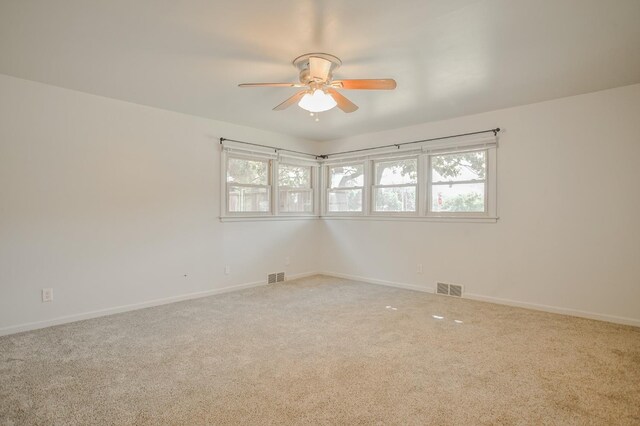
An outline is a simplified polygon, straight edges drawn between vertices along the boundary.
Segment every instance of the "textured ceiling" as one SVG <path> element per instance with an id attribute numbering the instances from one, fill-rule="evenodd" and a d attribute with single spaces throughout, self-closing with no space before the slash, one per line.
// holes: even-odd
<path id="1" fill-rule="evenodd" d="M 133 102 L 289 134 L 315 140 L 325 140 L 616 87 L 640 82 L 640 1 L 636 0 L 502 0 L 410 0 L 396 1 L 290 0 L 253 1 L 173 0 L 5 0 L 0 3 L 0 73 Z M 290 62 L 297 55 L 315 51 L 333 53 L 344 61 L 335 78 L 396 78 L 397 91 L 342 91 L 361 108 L 350 115 L 336 109 L 322 114 L 318 124 L 297 106 L 277 113 L 271 109 L 296 91 L 288 88 L 239 89 L 238 82 L 296 81 L 297 72 Z"/>

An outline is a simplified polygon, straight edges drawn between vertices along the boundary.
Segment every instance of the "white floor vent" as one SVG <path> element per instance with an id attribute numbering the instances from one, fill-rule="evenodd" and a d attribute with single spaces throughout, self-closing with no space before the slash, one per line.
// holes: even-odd
<path id="1" fill-rule="evenodd" d="M 455 284 L 450 284 L 438 282 L 437 284 L 436 293 L 437 294 L 452 296 L 457 297 L 462 297 L 463 291 L 463 286 Z"/>
<path id="2" fill-rule="evenodd" d="M 268 284 L 276 283 L 277 282 L 281 282 L 285 281 L 285 274 L 284 272 L 281 272 L 277 273 L 273 273 L 268 275 Z"/>

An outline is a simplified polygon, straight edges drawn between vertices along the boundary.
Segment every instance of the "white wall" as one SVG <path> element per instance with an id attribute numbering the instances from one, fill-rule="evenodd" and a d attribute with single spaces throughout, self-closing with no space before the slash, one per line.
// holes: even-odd
<path id="1" fill-rule="evenodd" d="M 542 305 L 566 312 L 640 325 L 640 123 L 640 85 L 324 143 L 298 141 L 291 137 L 123 102 L 0 75 L 0 334 L 66 321 L 152 303 L 263 280 L 266 273 L 284 269 L 290 275 L 321 271 L 396 283 L 429 290 L 437 280 L 464 284 L 468 295 L 529 305 Z M 219 137 L 223 136 L 318 152 L 379 145 L 489 128 L 502 126 L 498 164 L 499 220 L 497 224 L 325 220 L 219 223 Z M 53 286 L 55 301 L 41 304 L 40 289 Z M 423 274 L 415 273 L 417 262 L 425 265 Z M 285 256 L 291 256 L 291 267 L 284 267 Z M 226 264 L 231 266 L 231 275 L 223 275 Z"/>
<path id="2" fill-rule="evenodd" d="M 322 270 L 332 273 L 392 282 L 429 290 L 439 281 L 463 284 L 468 295 L 527 306 L 546 305 L 546 309 L 640 325 L 640 84 L 579 96 L 328 142 L 321 149 L 329 152 L 401 142 L 499 127 L 503 128 L 498 151 L 498 210 L 500 218 L 497 224 L 325 220 L 322 224 Z M 424 264 L 424 273 L 416 274 L 417 263 Z"/>
<path id="3" fill-rule="evenodd" d="M 219 223 L 219 136 L 315 151 L 317 143 L 296 140 L 287 136 L 142 106 L 0 75 L 0 335 L 66 320 L 82 318 L 84 313 L 114 308 L 265 280 L 267 273 L 286 270 L 289 275 L 313 272 L 316 266 L 315 238 L 318 220 L 233 223 Z M 54 287 L 54 302 L 42 304 L 40 292 L 43 287 Z M 291 267 L 284 267 L 284 256 L 291 256 Z M 231 265 L 231 275 L 224 275 L 224 265 Z"/>

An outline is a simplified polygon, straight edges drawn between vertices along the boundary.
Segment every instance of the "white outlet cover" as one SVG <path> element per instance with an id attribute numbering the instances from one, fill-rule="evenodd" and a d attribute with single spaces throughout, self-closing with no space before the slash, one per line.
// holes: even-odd
<path id="1" fill-rule="evenodd" d="M 418 273 L 422 273 L 423 271 L 423 265 L 421 264 L 417 264 L 416 272 Z"/>
<path id="2" fill-rule="evenodd" d="M 285 266 L 289 266 L 290 264 L 290 257 L 285 257 Z"/>
<path id="3" fill-rule="evenodd" d="M 43 288 L 42 291 L 42 302 L 49 302 L 53 301 L 53 288 Z"/>
<path id="4" fill-rule="evenodd" d="M 230 275 L 230 270 L 231 270 L 229 265 L 226 265 L 224 271 L 224 273 L 228 275 L 229 273 Z"/>

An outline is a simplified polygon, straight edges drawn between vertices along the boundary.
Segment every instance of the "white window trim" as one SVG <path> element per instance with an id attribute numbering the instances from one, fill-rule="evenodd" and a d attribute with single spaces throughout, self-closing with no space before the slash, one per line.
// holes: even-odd
<path id="1" fill-rule="evenodd" d="M 327 220 L 357 220 L 380 221 L 431 222 L 460 223 L 496 223 L 500 217 L 465 217 L 457 216 L 453 217 L 433 216 L 400 216 L 378 215 L 372 215 L 370 216 L 320 216 L 320 219 Z"/>
<path id="2" fill-rule="evenodd" d="M 477 148 L 473 149 L 452 151 L 451 153 L 463 153 L 483 151 L 486 153 L 486 160 L 485 179 L 480 181 L 484 181 L 484 204 L 485 210 L 482 212 L 436 212 L 431 210 L 432 184 L 432 175 L 431 160 L 433 156 L 444 155 L 450 154 L 447 152 L 427 153 L 426 164 L 427 169 L 426 192 L 425 217 L 434 218 L 497 218 L 496 201 L 497 196 L 496 173 L 496 159 L 497 151 L 496 147 L 486 147 L 479 149 Z M 452 184 L 459 184 L 464 183 L 464 181 L 460 181 Z"/>
<path id="3" fill-rule="evenodd" d="M 368 161 L 358 159 L 351 161 L 325 162 L 322 167 L 323 173 L 323 197 L 322 216 L 334 216 L 357 217 L 367 216 L 368 212 L 367 206 L 368 204 L 367 192 L 366 188 L 368 184 Z M 343 165 L 355 165 L 362 164 L 363 166 L 363 186 L 331 188 L 330 186 L 329 169 L 336 166 Z M 351 190 L 354 189 L 360 189 L 362 193 L 362 208 L 360 212 L 344 211 L 329 211 L 328 202 L 330 191 Z"/>
<path id="4" fill-rule="evenodd" d="M 276 162 L 274 169 L 274 182 L 276 182 L 275 189 L 275 205 L 278 216 L 296 216 L 294 217 L 311 216 L 315 217 L 318 216 L 317 184 L 318 180 L 318 166 L 302 161 L 296 161 L 295 159 L 286 157 L 281 160 Z M 309 191 L 311 195 L 312 208 L 310 212 L 288 212 L 280 210 L 280 193 L 281 189 L 295 191 L 299 192 L 304 191 Z M 310 186 L 307 188 L 280 186 L 279 183 L 279 167 L 282 165 L 291 166 L 310 167 Z"/>
<path id="5" fill-rule="evenodd" d="M 401 217 L 405 218 L 410 217 L 416 217 L 420 215 L 421 209 L 421 197 L 420 183 L 422 163 L 419 155 L 411 155 L 407 156 L 392 156 L 376 158 L 369 161 L 371 163 L 370 170 L 371 175 L 370 196 L 370 216 L 380 216 Z M 417 163 L 417 179 L 415 184 L 375 185 L 375 169 L 376 163 L 399 161 L 407 159 L 415 159 Z M 416 210 L 414 211 L 403 212 L 399 211 L 375 211 L 375 188 L 391 188 L 393 187 L 416 187 Z"/>
<path id="6" fill-rule="evenodd" d="M 280 155 L 272 150 L 249 149 L 233 146 L 229 148 L 223 147 L 221 154 L 220 186 L 221 194 L 221 214 L 219 218 L 222 222 L 244 221 L 299 220 L 325 219 L 332 220 L 362 220 L 448 222 L 495 223 L 499 219 L 497 205 L 497 172 L 498 142 L 497 137 L 441 141 L 437 144 L 429 143 L 409 149 L 398 149 L 366 155 L 346 155 L 318 161 L 295 156 Z M 430 212 L 431 173 L 430 160 L 432 155 L 477 151 L 484 149 L 487 153 L 487 164 L 485 190 L 485 212 Z M 374 160 L 379 162 L 407 158 L 414 158 L 418 157 L 418 178 L 416 198 L 417 212 L 375 212 L 373 204 L 374 195 L 373 174 Z M 270 168 L 269 181 L 270 212 L 227 212 L 228 196 L 226 177 L 227 171 L 227 160 L 229 156 L 256 160 L 267 161 Z M 327 203 L 329 190 L 328 169 L 332 165 L 360 163 L 364 164 L 363 186 L 351 189 L 362 189 L 362 212 L 329 212 Z M 279 212 L 278 166 L 280 162 L 289 165 L 312 165 L 313 212 Z M 414 186 L 411 184 L 402 184 L 397 186 Z"/>
<path id="7" fill-rule="evenodd" d="M 224 162 L 224 192 L 225 196 L 224 209 L 225 216 L 270 216 L 274 210 L 272 188 L 272 171 L 273 165 L 271 159 L 258 156 L 245 155 L 238 153 L 234 153 L 230 155 L 225 155 Z M 267 193 L 269 198 L 269 211 L 264 212 L 256 211 L 230 212 L 228 208 L 229 206 L 229 186 L 263 188 L 267 189 Z M 227 182 L 227 173 L 229 160 L 234 158 L 252 161 L 266 162 L 268 170 L 267 173 L 267 185 L 247 184 Z"/>
<path id="8" fill-rule="evenodd" d="M 279 155 L 270 150 L 257 148 L 245 149 L 234 144 L 223 145 L 220 154 L 220 213 L 219 220 L 223 222 L 246 221 L 283 220 L 318 219 L 320 210 L 320 199 L 317 182 L 320 182 L 320 162 L 289 155 Z M 235 185 L 227 182 L 228 158 L 238 158 L 257 161 L 266 161 L 269 167 L 268 182 L 269 205 L 270 209 L 268 212 L 232 212 L 228 210 L 229 201 L 228 185 Z M 311 166 L 312 170 L 311 182 L 313 194 L 313 212 L 279 212 L 278 169 L 279 162 L 292 165 Z M 237 186 L 250 186 L 251 184 L 234 184 Z M 263 185 L 256 185 L 263 188 Z"/>

